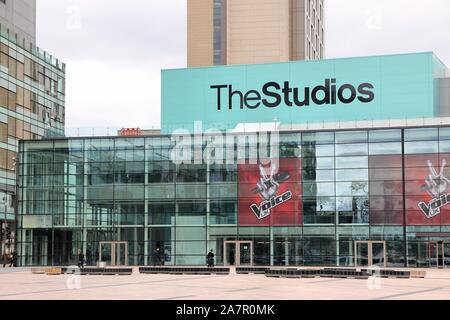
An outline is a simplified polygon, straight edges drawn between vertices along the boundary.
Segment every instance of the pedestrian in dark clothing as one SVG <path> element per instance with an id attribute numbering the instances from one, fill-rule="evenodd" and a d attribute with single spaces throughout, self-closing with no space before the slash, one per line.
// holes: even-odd
<path id="1" fill-rule="evenodd" d="M 80 268 L 84 268 L 84 264 L 85 260 L 84 255 L 81 250 L 78 250 L 78 267 Z"/>
<path id="2" fill-rule="evenodd" d="M 15 252 L 13 252 L 10 259 L 10 267 L 16 267 L 17 265 L 17 253 Z"/>
<path id="3" fill-rule="evenodd" d="M 154 265 L 156 266 L 160 266 L 162 265 L 161 260 L 161 253 L 159 248 L 156 248 L 153 253 L 153 257 Z"/>
<path id="4" fill-rule="evenodd" d="M 215 256 L 212 249 L 211 249 L 209 253 L 207 255 L 207 259 L 208 267 L 214 267 L 214 258 Z"/>
<path id="5" fill-rule="evenodd" d="M 92 254 L 91 252 L 88 248 L 86 252 L 86 257 L 85 262 L 86 260 L 86 265 L 93 265 L 91 264 L 92 262 L 92 256 L 91 258 Z"/>
<path id="6" fill-rule="evenodd" d="M 230 250 L 229 255 L 229 263 L 230 265 L 234 265 L 235 263 L 235 252 L 234 250 Z"/>

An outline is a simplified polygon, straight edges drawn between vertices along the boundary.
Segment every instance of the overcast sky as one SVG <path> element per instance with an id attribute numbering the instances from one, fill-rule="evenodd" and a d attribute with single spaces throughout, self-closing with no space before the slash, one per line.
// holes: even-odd
<path id="1" fill-rule="evenodd" d="M 160 127 L 160 69 L 186 67 L 186 0 L 37 0 L 38 10 L 37 40 L 38 46 L 59 58 L 67 64 L 66 87 L 66 116 L 68 128 L 109 127 L 139 127 L 143 128 Z M 450 67 L 450 0 L 440 0 L 416 1 L 410 0 L 325 0 L 326 28 L 326 58 L 428 51 L 433 51 Z"/>

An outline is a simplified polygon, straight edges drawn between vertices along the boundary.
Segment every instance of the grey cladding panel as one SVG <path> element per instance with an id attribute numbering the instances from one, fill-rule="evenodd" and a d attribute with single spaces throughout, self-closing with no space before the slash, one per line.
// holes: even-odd
<path id="1" fill-rule="evenodd" d="M 439 80 L 440 92 L 440 115 L 443 116 L 450 116 L 450 78 L 443 78 Z"/>

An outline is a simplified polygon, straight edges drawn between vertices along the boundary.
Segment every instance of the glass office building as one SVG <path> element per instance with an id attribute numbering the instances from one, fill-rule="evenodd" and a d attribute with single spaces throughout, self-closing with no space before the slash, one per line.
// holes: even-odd
<path id="1" fill-rule="evenodd" d="M 16 164 L 19 140 L 24 139 L 39 139 L 43 137 L 64 136 L 65 112 L 65 65 L 53 56 L 30 43 L 25 41 L 24 38 L 0 24 L 0 256 L 13 252 L 15 246 L 16 222 Z"/>
<path id="2" fill-rule="evenodd" d="M 270 209 L 264 219 L 250 208 L 262 201 L 254 191 L 262 177 L 259 167 L 252 162 L 252 143 L 254 134 L 232 136 L 232 150 L 243 147 L 242 159 L 236 152 L 233 164 L 176 164 L 177 145 L 170 136 L 60 139 L 22 142 L 20 146 L 19 182 L 20 186 L 19 208 L 20 212 L 18 253 L 20 265 L 66 265 L 75 263 L 78 248 L 86 253 L 89 266 L 101 260 L 113 265 L 146 265 L 150 264 L 179 265 L 205 265 L 205 254 L 212 248 L 216 254 L 216 265 L 331 265 L 348 266 L 373 264 L 391 266 L 429 267 L 450 264 L 450 207 L 443 192 L 450 186 L 448 167 L 450 163 L 450 126 L 435 127 L 289 132 L 280 133 L 277 146 L 271 145 L 279 150 L 279 174 L 286 174 L 285 181 L 279 178 L 278 196 L 287 190 L 291 195 L 287 201 Z M 223 151 L 216 159 L 227 159 L 229 153 Z M 442 200 L 439 207 L 432 203 L 435 198 Z M 196 147 L 203 151 L 207 146 L 204 142 Z"/>

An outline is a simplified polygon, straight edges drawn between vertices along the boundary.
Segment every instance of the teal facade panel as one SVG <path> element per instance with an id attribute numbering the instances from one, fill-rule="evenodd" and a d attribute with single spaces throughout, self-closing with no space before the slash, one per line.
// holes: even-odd
<path id="1" fill-rule="evenodd" d="M 435 81 L 446 67 L 431 52 L 399 55 L 366 57 L 311 61 L 298 61 L 282 63 L 225 66 L 201 68 L 162 70 L 162 133 L 170 133 L 177 129 L 183 128 L 193 132 L 194 122 L 201 121 L 203 131 L 210 129 L 231 129 L 242 123 L 280 122 L 284 124 L 295 124 L 365 120 L 378 120 L 416 118 L 430 118 L 440 115 L 436 100 Z M 302 101 L 305 97 L 305 88 L 310 88 L 310 95 L 316 86 L 324 86 L 327 79 L 336 79 L 336 90 L 347 84 L 352 85 L 357 92 L 356 98 L 350 103 L 342 103 L 337 96 L 336 104 L 331 104 L 331 89 L 329 104 L 317 105 L 311 98 L 309 106 L 297 106 L 294 102 L 294 92 L 289 92 L 289 100 L 284 100 L 283 84 L 288 80 L 291 89 L 298 88 L 298 100 Z M 280 95 L 280 104 L 276 107 L 267 107 L 261 101 L 266 98 L 268 102 L 277 102 L 277 98 L 263 93 L 263 86 L 268 83 L 277 83 L 281 88 L 271 87 L 269 91 Z M 247 101 L 251 108 L 245 106 L 241 107 L 241 98 L 237 92 L 232 97 L 232 110 L 229 109 L 229 93 L 238 90 L 244 95 L 251 90 L 258 91 L 249 94 L 250 98 L 256 99 Z M 374 88 L 364 88 L 375 94 L 371 101 L 360 101 L 358 97 L 368 98 L 370 96 L 360 93 L 358 87 L 368 82 Z M 218 90 L 210 86 L 232 85 L 232 91 L 229 87 L 220 89 L 220 110 L 218 110 Z M 349 99 L 352 94 L 350 87 L 342 91 L 343 99 Z M 324 90 L 315 95 L 319 100 L 325 98 Z M 254 108 L 259 101 L 259 107 Z"/>

